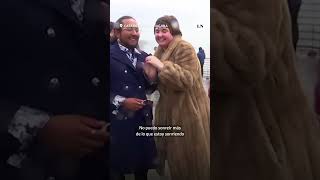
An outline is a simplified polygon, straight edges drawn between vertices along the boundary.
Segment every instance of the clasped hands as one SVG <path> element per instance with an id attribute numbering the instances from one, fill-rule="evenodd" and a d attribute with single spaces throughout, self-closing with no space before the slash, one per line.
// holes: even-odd
<path id="1" fill-rule="evenodd" d="M 157 73 L 162 70 L 162 69 L 164 65 L 156 56 L 149 56 L 147 57 L 146 57 L 144 66 L 143 67 L 145 73 L 149 79 L 149 80 L 154 81 L 156 81 L 157 77 Z"/>

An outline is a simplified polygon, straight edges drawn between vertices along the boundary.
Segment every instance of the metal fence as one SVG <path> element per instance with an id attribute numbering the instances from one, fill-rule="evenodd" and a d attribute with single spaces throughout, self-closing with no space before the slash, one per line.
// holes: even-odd
<path id="1" fill-rule="evenodd" d="M 299 26 L 299 31 L 300 35 L 298 43 L 298 48 L 305 48 L 317 50 L 320 50 L 320 1 L 318 0 L 303 0 L 298 20 Z"/>
<path id="2" fill-rule="evenodd" d="M 203 67 L 203 78 L 207 80 L 210 80 L 210 58 L 205 58 L 204 64 Z"/>

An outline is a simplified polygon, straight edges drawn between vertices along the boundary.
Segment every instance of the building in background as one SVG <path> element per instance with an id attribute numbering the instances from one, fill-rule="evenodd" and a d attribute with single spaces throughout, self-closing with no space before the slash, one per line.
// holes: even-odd
<path id="1" fill-rule="evenodd" d="M 298 43 L 298 48 L 303 49 L 308 49 L 308 54 L 311 56 L 315 56 L 320 50 L 320 1 L 318 0 L 303 0 L 300 12 L 298 21 L 299 25 L 300 37 Z"/>

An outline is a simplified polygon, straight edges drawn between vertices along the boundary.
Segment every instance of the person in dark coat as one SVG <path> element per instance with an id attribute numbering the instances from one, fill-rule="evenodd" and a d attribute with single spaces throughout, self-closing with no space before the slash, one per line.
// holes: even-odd
<path id="1" fill-rule="evenodd" d="M 1 42 L 0 80 L 1 84 L 0 93 L 0 180 L 7 180 L 72 180 L 77 179 L 104 180 L 108 179 L 108 159 L 107 155 L 108 133 L 105 129 L 107 125 L 107 113 L 109 103 L 107 102 L 108 92 L 107 84 L 108 80 L 108 44 L 105 39 L 105 27 L 109 8 L 107 2 L 100 0 L 85 1 L 53 0 L 18 1 L 2 0 L 0 8 L 0 20 L 1 24 L 0 35 Z"/>
<path id="2" fill-rule="evenodd" d="M 203 49 L 201 48 L 203 47 L 199 47 L 199 52 L 198 50 L 197 56 L 200 62 L 201 68 L 201 73 L 203 77 L 203 67 L 205 59 L 205 53 Z"/>
<path id="3" fill-rule="evenodd" d="M 290 13 L 291 20 L 292 38 L 294 49 L 296 50 L 298 39 L 299 41 L 299 32 L 298 21 L 298 17 L 300 9 L 302 2 L 302 0 L 288 0 L 289 11 Z"/>
<path id="4" fill-rule="evenodd" d="M 110 45 L 117 43 L 117 37 L 115 36 L 114 29 L 115 23 L 114 22 L 110 22 L 110 34 L 109 32 L 110 38 Z"/>
<path id="5" fill-rule="evenodd" d="M 111 118 L 111 140 L 110 144 L 111 170 L 111 174 L 112 180 L 124 179 L 124 174 L 131 173 L 135 173 L 135 180 L 146 180 L 148 169 L 155 167 L 155 159 L 156 155 L 155 144 L 153 137 L 148 135 L 153 131 L 144 131 L 146 126 L 152 126 L 152 104 L 147 100 L 146 93 L 155 89 L 151 81 L 148 80 L 144 74 L 144 61 L 148 54 L 137 49 L 137 45 L 140 37 L 139 30 L 136 20 L 129 16 L 124 16 L 117 20 L 116 25 L 115 33 L 117 37 L 118 41 L 110 47 L 110 76 L 111 110 L 110 114 Z"/>

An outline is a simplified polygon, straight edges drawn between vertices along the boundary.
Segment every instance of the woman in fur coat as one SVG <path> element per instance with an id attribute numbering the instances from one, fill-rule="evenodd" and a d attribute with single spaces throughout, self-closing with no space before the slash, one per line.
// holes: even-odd
<path id="1" fill-rule="evenodd" d="M 158 72 L 158 76 L 159 80 L 158 89 L 160 93 L 160 98 L 156 108 L 155 121 L 155 126 L 179 126 L 184 134 L 184 137 L 176 136 L 156 138 L 157 147 L 160 158 L 160 169 L 164 167 L 164 160 L 168 160 L 169 167 L 171 174 L 171 179 L 176 180 L 180 179 L 189 180 L 208 180 L 210 176 L 209 137 L 209 100 L 202 83 L 201 68 L 197 55 L 193 47 L 187 42 L 181 39 L 181 33 L 177 19 L 173 16 L 164 16 L 157 20 L 154 28 L 155 38 L 159 46 L 156 51 L 154 56 L 150 56 L 146 58 L 146 63 L 156 68 Z"/>
<path id="2" fill-rule="evenodd" d="M 294 63 L 295 55 L 292 43 L 290 17 L 286 0 L 216 0 L 210 17 L 214 17 L 213 26 L 214 38 L 212 42 L 214 55 L 215 91 L 213 99 L 214 103 L 214 119 L 212 140 L 213 154 L 213 168 L 212 179 L 217 180 L 320 180 L 320 146 L 319 126 L 315 119 L 303 93 L 302 89 L 297 77 Z"/>

